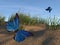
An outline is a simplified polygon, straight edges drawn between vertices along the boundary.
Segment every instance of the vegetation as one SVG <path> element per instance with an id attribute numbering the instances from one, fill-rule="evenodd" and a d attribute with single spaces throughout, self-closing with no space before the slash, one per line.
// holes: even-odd
<path id="1" fill-rule="evenodd" d="M 0 16 L 0 26 L 1 26 L 5 24 L 5 17 Z"/>
<path id="2" fill-rule="evenodd" d="M 46 19 L 35 17 L 30 17 L 29 15 L 21 13 L 18 13 L 19 17 L 20 25 L 36 25 L 45 24 L 48 29 L 56 30 L 56 29 L 60 28 L 60 19 L 56 19 L 58 18 L 54 16 L 53 18 L 49 17 L 48 20 Z M 5 21 L 4 22 L 5 17 L 1 17 L 0 15 L 0 25 L 3 24 Z M 8 20 L 8 21 L 13 20 L 13 19 L 15 15 L 15 14 L 11 16 Z M 3 23 L 2 23 L 2 22 L 3 22 Z"/>

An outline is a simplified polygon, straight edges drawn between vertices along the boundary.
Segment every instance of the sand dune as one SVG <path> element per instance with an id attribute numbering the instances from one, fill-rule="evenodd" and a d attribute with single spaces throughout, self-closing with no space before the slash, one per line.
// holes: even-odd
<path id="1" fill-rule="evenodd" d="M 24 27 L 27 31 L 31 31 L 34 35 L 34 36 L 26 38 L 24 41 L 20 42 L 19 43 L 14 40 L 13 39 L 14 34 L 12 32 L 10 33 L 7 32 L 6 29 L 2 29 L 1 27 L 0 32 L 0 45 L 60 45 L 60 30 L 54 30 L 56 31 L 48 30 L 46 28 L 39 26 L 41 27 L 33 26 L 26 26 Z"/>

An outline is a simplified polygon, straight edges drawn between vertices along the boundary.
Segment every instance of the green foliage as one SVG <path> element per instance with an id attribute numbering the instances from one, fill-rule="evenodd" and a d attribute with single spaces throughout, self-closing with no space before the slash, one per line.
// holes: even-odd
<path id="1" fill-rule="evenodd" d="M 15 15 L 11 15 L 8 19 L 8 21 L 12 21 L 14 19 Z"/>
<path id="2" fill-rule="evenodd" d="M 51 30 L 55 30 L 60 29 L 60 19 L 59 19 L 54 15 L 53 19 L 52 17 L 50 17 L 46 19 L 44 19 L 40 17 L 41 18 L 35 17 L 31 17 L 27 14 L 19 13 L 18 12 L 19 18 L 20 24 L 19 22 L 20 26 L 19 24 L 19 29 L 23 29 L 23 25 L 38 25 L 42 24 L 46 25 L 47 29 Z M 5 24 L 5 17 L 0 16 L 0 26 Z M 13 20 L 15 16 L 15 14 L 13 14 L 13 16 L 12 14 L 8 20 L 9 21 Z"/>
<path id="3" fill-rule="evenodd" d="M 24 14 L 19 14 L 20 23 L 26 25 L 28 25 L 29 24 L 31 20 L 30 16 L 28 16 Z"/>
<path id="4" fill-rule="evenodd" d="M 18 13 L 19 17 L 20 25 L 36 25 L 45 24 L 48 29 L 50 29 L 54 30 L 60 28 L 60 19 L 58 19 L 58 18 L 54 16 L 53 18 L 49 17 L 48 19 L 44 19 L 40 17 L 41 18 L 35 17 L 30 17 L 29 15 L 21 13 Z M 4 21 L 5 17 L 1 17 L 0 15 L 0 25 L 4 23 L 1 22 L 6 22 Z M 15 14 L 13 14 L 13 16 L 12 14 L 8 20 L 9 21 L 13 20 L 15 16 Z M 22 28 L 23 30 L 23 26 L 19 26 L 21 30 Z"/>
<path id="5" fill-rule="evenodd" d="M 25 29 L 24 28 L 23 25 L 19 25 L 18 29 L 21 30 Z"/>
<path id="6" fill-rule="evenodd" d="M 0 26 L 5 24 L 5 17 L 0 16 Z"/>

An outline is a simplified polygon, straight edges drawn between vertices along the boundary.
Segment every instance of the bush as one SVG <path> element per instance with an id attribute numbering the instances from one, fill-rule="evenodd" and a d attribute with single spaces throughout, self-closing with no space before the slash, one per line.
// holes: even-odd
<path id="1" fill-rule="evenodd" d="M 5 17 L 1 17 L 0 15 L 0 26 L 4 25 L 5 23 Z"/>
<path id="2" fill-rule="evenodd" d="M 34 25 L 45 24 L 48 29 L 52 29 L 53 30 L 58 29 L 59 26 L 60 28 L 60 19 L 56 19 L 58 18 L 54 16 L 53 18 L 49 17 L 48 20 L 46 19 L 34 17 L 30 17 L 29 15 L 21 13 L 18 13 L 21 26 L 22 25 Z M 15 15 L 13 15 L 8 19 L 11 20 L 13 19 Z"/>

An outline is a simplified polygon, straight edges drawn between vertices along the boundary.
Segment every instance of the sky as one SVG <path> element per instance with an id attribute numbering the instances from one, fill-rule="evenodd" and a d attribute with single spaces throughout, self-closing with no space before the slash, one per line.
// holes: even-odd
<path id="1" fill-rule="evenodd" d="M 37 17 L 48 18 L 50 15 L 52 18 L 55 14 L 56 17 L 60 18 L 60 0 L 0 0 L 0 16 L 5 16 L 7 18 L 5 20 L 7 21 L 10 16 L 15 13 L 19 11 L 20 12 L 27 13 L 25 14 L 30 14 L 30 16 L 32 16 L 33 18 L 33 16 Z M 52 9 L 51 13 L 47 12 L 45 9 L 50 6 Z"/>

